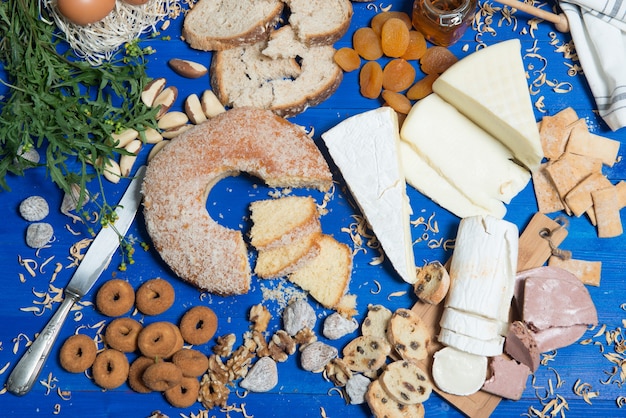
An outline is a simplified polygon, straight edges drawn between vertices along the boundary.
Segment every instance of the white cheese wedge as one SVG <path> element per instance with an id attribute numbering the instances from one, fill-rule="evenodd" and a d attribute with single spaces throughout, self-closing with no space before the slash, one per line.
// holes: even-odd
<path id="1" fill-rule="evenodd" d="M 473 53 L 462 59 L 446 70 L 433 84 L 433 91 L 439 95 L 473 121 L 508 147 L 519 161 L 532 171 L 537 169 L 543 157 L 543 152 L 527 82 L 526 74 L 521 54 L 521 44 L 518 38 L 498 43 Z"/>
<path id="2" fill-rule="evenodd" d="M 513 156 L 510 150 L 489 134 L 475 124 L 436 94 L 431 94 L 415 104 L 405 119 L 400 134 L 402 141 L 407 142 L 429 165 L 475 204 L 480 207 L 493 208 L 496 200 L 507 203 L 527 185 L 530 179 L 530 173 L 524 168 L 513 161 Z"/>
<path id="3" fill-rule="evenodd" d="M 454 395 L 465 396 L 470 395 L 480 390 L 486 378 L 487 374 L 488 361 L 487 357 L 474 355 L 463 352 L 450 347 L 446 347 L 434 353 L 432 372 L 433 379 L 438 388 L 443 391 Z"/>
<path id="4" fill-rule="evenodd" d="M 489 200 L 489 208 L 481 207 L 476 204 L 467 196 L 449 182 L 446 178 L 441 175 L 433 168 L 405 141 L 401 141 L 400 146 L 400 154 L 402 166 L 407 183 L 421 193 L 425 195 L 444 208 L 461 218 L 478 215 L 490 215 L 501 219 L 506 214 L 506 208 L 504 204 L 496 199 Z"/>
<path id="5" fill-rule="evenodd" d="M 450 267 L 451 286 L 445 301 L 445 309 L 450 308 L 503 322 L 508 322 L 511 302 L 514 291 L 517 266 L 519 234 L 517 226 L 507 221 L 488 216 L 477 216 L 461 219 L 459 226 Z"/>
<path id="6" fill-rule="evenodd" d="M 413 284 L 416 280 L 416 270 L 412 243 L 410 219 L 411 210 L 406 192 L 406 184 L 398 153 L 399 137 L 399 127 L 396 113 L 390 107 L 382 107 L 348 118 L 321 135 L 333 160 L 339 168 L 358 205 L 371 226 L 386 255 L 397 272 L 404 281 Z"/>

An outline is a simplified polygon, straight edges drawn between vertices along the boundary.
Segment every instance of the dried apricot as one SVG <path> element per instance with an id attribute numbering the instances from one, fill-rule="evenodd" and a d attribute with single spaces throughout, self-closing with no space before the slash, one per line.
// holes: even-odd
<path id="1" fill-rule="evenodd" d="M 442 73 L 453 64 L 457 62 L 458 58 L 446 48 L 442 46 L 433 46 L 428 48 L 420 60 L 421 70 L 426 74 L 440 74 Z"/>
<path id="2" fill-rule="evenodd" d="M 353 35 L 353 48 L 361 57 L 367 60 L 375 60 L 383 56 L 383 52 L 379 36 L 369 27 L 363 27 L 358 29 L 357 29 Z"/>
<path id="3" fill-rule="evenodd" d="M 360 71 L 359 78 L 360 90 L 362 95 L 367 98 L 378 98 L 382 89 L 383 72 L 381 66 L 375 61 L 369 61 L 364 64 Z"/>
<path id="4" fill-rule="evenodd" d="M 409 99 L 404 95 L 400 93 L 394 92 L 387 90 L 382 90 L 382 97 L 386 104 L 393 108 L 397 112 L 401 114 L 408 114 L 411 109 L 412 105 Z"/>
<path id="5" fill-rule="evenodd" d="M 392 60 L 386 64 L 383 70 L 383 78 L 382 85 L 384 89 L 395 92 L 399 92 L 407 89 L 414 83 L 416 72 L 412 65 L 405 60 L 399 58 Z"/>
<path id="6" fill-rule="evenodd" d="M 387 20 L 391 18 L 397 18 L 403 21 L 409 30 L 413 29 L 411 18 L 406 12 L 396 11 L 387 11 L 376 14 L 372 19 L 370 23 L 370 27 L 374 30 L 375 33 L 380 36 L 382 27 Z"/>
<path id="7" fill-rule="evenodd" d="M 438 74 L 427 74 L 425 77 L 417 81 L 406 93 L 407 98 L 411 100 L 419 100 L 429 95 L 432 91 L 432 86 L 434 82 L 438 77 Z"/>
<path id="8" fill-rule="evenodd" d="M 383 25 L 380 34 L 382 50 L 385 55 L 389 57 L 397 58 L 403 55 L 408 48 L 410 39 L 409 30 L 403 21 L 397 18 L 389 18 Z"/>
<path id="9" fill-rule="evenodd" d="M 359 68 L 361 63 L 361 59 L 357 52 L 353 49 L 348 47 L 343 47 L 336 51 L 334 55 L 334 60 L 336 64 L 343 69 L 341 70 L 348 72 L 353 71 Z"/>
<path id="10" fill-rule="evenodd" d="M 409 32 L 409 44 L 406 51 L 401 57 L 407 60 L 415 60 L 419 59 L 423 56 L 427 49 L 427 43 L 425 38 L 423 34 L 418 31 L 413 30 Z"/>

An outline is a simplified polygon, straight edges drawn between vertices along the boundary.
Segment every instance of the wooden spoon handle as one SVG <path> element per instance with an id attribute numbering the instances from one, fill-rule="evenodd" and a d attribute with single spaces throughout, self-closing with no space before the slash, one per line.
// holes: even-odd
<path id="1" fill-rule="evenodd" d="M 521 1 L 513 0 L 495 0 L 500 3 L 522 11 L 531 15 L 555 24 L 556 29 L 562 32 L 568 32 L 569 30 L 567 19 L 563 13 L 559 14 L 552 13 L 535 7 Z"/>

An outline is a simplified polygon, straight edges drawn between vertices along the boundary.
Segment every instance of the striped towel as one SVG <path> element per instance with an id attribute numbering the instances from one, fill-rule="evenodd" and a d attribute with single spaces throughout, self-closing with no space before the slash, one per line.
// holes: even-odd
<path id="1" fill-rule="evenodd" d="M 614 131 L 626 126 L 626 0 L 560 0 L 560 6 L 568 20 L 571 35 L 574 42 L 579 59 L 597 106 L 598 112 L 610 128 Z"/>

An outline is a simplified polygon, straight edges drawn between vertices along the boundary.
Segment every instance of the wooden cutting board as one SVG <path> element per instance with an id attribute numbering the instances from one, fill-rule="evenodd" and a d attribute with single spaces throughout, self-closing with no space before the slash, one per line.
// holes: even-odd
<path id="1" fill-rule="evenodd" d="M 557 248 L 567 235 L 568 231 L 559 224 L 541 213 L 536 213 L 519 238 L 518 271 L 521 271 L 544 265 L 552 253 L 552 246 Z M 500 397 L 481 391 L 469 396 L 462 396 L 452 395 L 441 391 L 434 387 L 436 392 L 470 418 L 486 418 L 490 416 L 500 402 Z M 443 304 L 433 305 L 418 301 L 411 309 L 420 315 L 425 323 L 431 328 L 433 337 L 429 349 L 430 354 L 421 366 L 430 374 L 432 363 L 432 354 L 443 347 L 435 338 L 439 331 L 439 322 L 443 309 Z M 549 231 L 549 240 L 545 238 L 545 231 Z"/>

